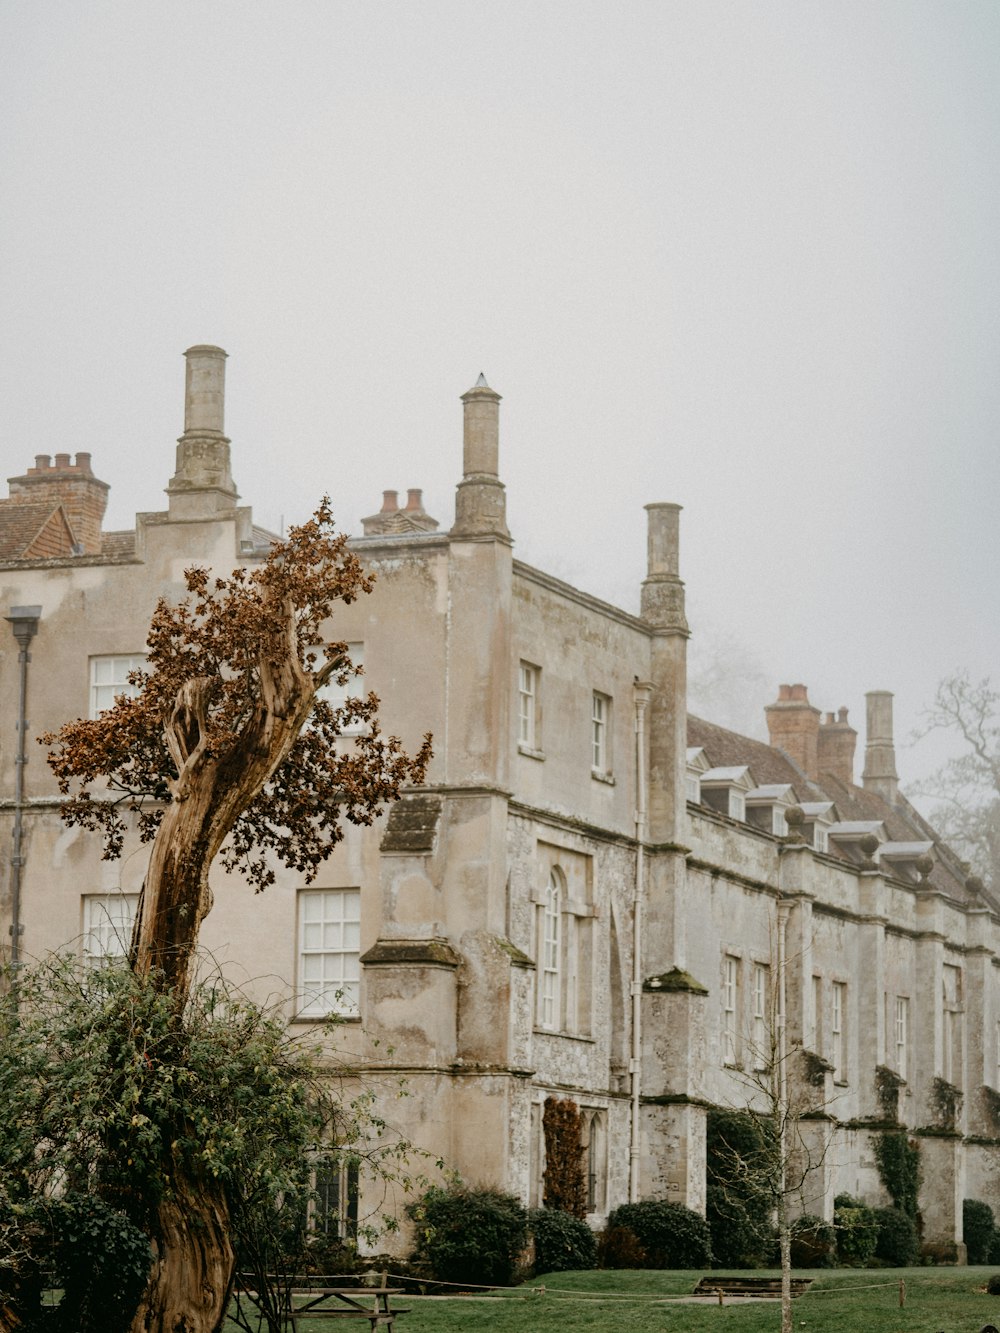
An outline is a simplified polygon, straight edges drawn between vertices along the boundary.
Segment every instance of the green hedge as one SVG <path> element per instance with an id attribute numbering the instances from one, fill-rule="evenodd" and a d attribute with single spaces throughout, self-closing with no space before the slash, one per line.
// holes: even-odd
<path id="1" fill-rule="evenodd" d="M 705 1218 L 682 1205 L 658 1200 L 648 1200 L 618 1206 L 608 1217 L 608 1232 L 624 1228 L 631 1232 L 645 1252 L 648 1265 L 654 1268 L 677 1269 L 710 1267 L 712 1260 L 710 1232 Z"/>
<path id="2" fill-rule="evenodd" d="M 528 1230 L 526 1210 L 516 1198 L 493 1189 L 474 1189 L 462 1187 L 447 1189 L 434 1187 L 406 1211 L 417 1224 L 417 1241 L 412 1257 L 414 1262 L 429 1265 L 434 1277 L 441 1281 L 486 1286 L 511 1284 L 527 1241 Z"/>
<path id="3" fill-rule="evenodd" d="M 596 1238 L 586 1222 L 561 1210 L 544 1208 L 531 1210 L 528 1215 L 528 1225 L 535 1242 L 535 1271 L 549 1272 L 592 1269 L 596 1266 L 597 1252 Z"/>

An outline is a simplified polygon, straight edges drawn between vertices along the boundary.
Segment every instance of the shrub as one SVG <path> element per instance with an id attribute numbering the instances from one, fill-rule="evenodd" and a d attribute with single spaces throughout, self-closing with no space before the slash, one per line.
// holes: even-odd
<path id="1" fill-rule="evenodd" d="M 1000 1295 L 1000 1274 L 995 1274 L 988 1279 L 986 1285 L 986 1293 L 993 1295 Z"/>
<path id="2" fill-rule="evenodd" d="M 626 1226 L 614 1226 L 601 1233 L 598 1244 L 598 1262 L 602 1268 L 613 1269 L 639 1269 L 647 1267 L 648 1262 L 646 1252 L 633 1231 Z"/>
<path id="3" fill-rule="evenodd" d="M 857 1267 L 866 1266 L 875 1255 L 878 1239 L 878 1231 L 874 1210 L 851 1199 L 850 1204 L 842 1204 L 835 1208 L 834 1221 L 836 1232 L 837 1257 L 844 1264 Z"/>
<path id="4" fill-rule="evenodd" d="M 647 1200 L 636 1203 L 624 1204 L 613 1210 L 608 1219 L 609 1228 L 626 1227 L 633 1233 L 646 1253 L 647 1262 L 651 1267 L 669 1269 L 700 1268 L 711 1266 L 712 1256 L 709 1227 L 705 1218 L 682 1205 L 660 1200 Z"/>
<path id="5" fill-rule="evenodd" d="M 544 1205 L 547 1209 L 563 1211 L 581 1219 L 587 1215 L 587 1189 L 583 1163 L 584 1149 L 582 1142 L 582 1117 L 576 1103 L 571 1100 L 547 1097 L 544 1104 L 543 1117 L 543 1129 L 545 1145 Z"/>
<path id="6" fill-rule="evenodd" d="M 805 1214 L 793 1221 L 791 1229 L 791 1265 L 797 1268 L 828 1267 L 833 1265 L 836 1246 L 836 1234 L 833 1227 L 819 1216 Z"/>
<path id="7" fill-rule="evenodd" d="M 963 1203 L 963 1240 L 967 1249 L 967 1260 L 969 1264 L 980 1265 L 990 1262 L 990 1252 L 996 1228 L 992 1208 L 984 1202 L 972 1199 L 965 1199 Z"/>
<path id="8" fill-rule="evenodd" d="M 879 1133 L 874 1140 L 874 1151 L 880 1179 L 892 1199 L 893 1205 L 913 1218 L 917 1218 L 919 1189 L 921 1176 L 919 1144 L 914 1140 L 909 1139 L 904 1130 Z"/>
<path id="9" fill-rule="evenodd" d="M 494 1189 L 474 1189 L 463 1187 L 448 1189 L 434 1187 L 406 1211 L 418 1223 L 418 1239 L 413 1255 L 414 1262 L 426 1262 L 438 1280 L 477 1285 L 506 1285 L 510 1283 L 527 1240 L 527 1212 L 517 1199 Z"/>
<path id="10" fill-rule="evenodd" d="M 991 1264 L 1000 1264 L 1000 1228 L 996 1228 L 994 1232 L 990 1246 L 988 1261 Z"/>
<path id="11" fill-rule="evenodd" d="M 709 1226 L 714 1266 L 750 1268 L 761 1265 L 767 1255 L 772 1239 L 770 1227 L 750 1214 L 743 1199 L 716 1185 L 709 1185 L 707 1189 L 706 1219 Z"/>
<path id="12" fill-rule="evenodd" d="M 896 1267 L 910 1266 L 916 1261 L 919 1251 L 919 1239 L 914 1219 L 901 1209 L 888 1207 L 873 1210 L 877 1229 L 875 1256 L 885 1264 Z"/>
<path id="13" fill-rule="evenodd" d="M 64 1291 L 55 1322 L 46 1326 L 72 1333 L 127 1333 L 147 1280 L 152 1259 L 149 1241 L 136 1224 L 96 1196 L 70 1194 L 50 1205 L 54 1232 L 54 1281 Z"/>
<path id="14" fill-rule="evenodd" d="M 596 1264 L 597 1244 L 594 1234 L 585 1222 L 562 1211 L 544 1208 L 529 1211 L 528 1222 L 535 1244 L 535 1270 L 541 1272 L 592 1269 Z"/>

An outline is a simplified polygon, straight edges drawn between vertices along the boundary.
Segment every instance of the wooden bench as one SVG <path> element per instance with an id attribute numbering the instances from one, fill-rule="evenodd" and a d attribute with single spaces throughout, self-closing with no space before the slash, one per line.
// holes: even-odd
<path id="1" fill-rule="evenodd" d="M 396 1317 L 409 1313 L 410 1307 L 393 1306 L 391 1298 L 403 1293 L 403 1289 L 387 1286 L 387 1272 L 378 1273 L 376 1285 L 329 1285 L 329 1280 L 321 1277 L 300 1277 L 291 1279 L 286 1291 L 282 1318 L 285 1325 L 297 1333 L 301 1321 L 317 1319 L 366 1321 L 373 1333 L 380 1329 L 393 1330 Z M 251 1280 L 241 1275 L 237 1280 L 238 1291 L 246 1295 L 260 1310 Z"/>

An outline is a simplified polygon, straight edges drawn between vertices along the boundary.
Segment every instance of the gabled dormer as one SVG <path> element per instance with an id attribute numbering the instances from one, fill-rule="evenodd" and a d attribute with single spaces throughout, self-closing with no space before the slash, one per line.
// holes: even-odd
<path id="1" fill-rule="evenodd" d="M 710 768 L 710 763 L 704 749 L 700 747 L 688 747 L 686 753 L 686 799 L 691 802 L 701 803 L 701 780 L 703 776 Z"/>
<path id="2" fill-rule="evenodd" d="M 776 836 L 786 836 L 788 829 L 784 812 L 792 805 L 796 803 L 794 790 L 791 784 L 769 784 L 752 788 L 745 796 L 746 821 L 753 826 Z"/>
<path id="3" fill-rule="evenodd" d="M 835 804 L 831 801 L 802 803 L 801 808 L 805 817 L 802 827 L 803 838 L 817 851 L 826 853 L 829 849 L 829 832 L 832 826 L 840 820 Z"/>
<path id="4" fill-rule="evenodd" d="M 741 766 L 710 768 L 702 774 L 700 781 L 702 804 L 734 819 L 746 820 L 746 796 L 755 786 L 749 767 Z"/>
<path id="5" fill-rule="evenodd" d="M 879 861 L 884 864 L 887 872 L 895 877 L 916 883 L 921 881 L 922 875 L 917 863 L 921 858 L 931 856 L 934 844 L 931 840 L 925 841 L 885 841 L 878 850 Z"/>
<path id="6" fill-rule="evenodd" d="M 867 820 L 865 821 L 839 821 L 831 824 L 828 830 L 828 839 L 843 856 L 858 865 L 865 865 L 871 858 L 877 864 L 881 845 L 889 840 L 884 823 L 879 820 Z M 862 840 L 873 836 L 878 844 L 870 858 L 867 852 L 862 846 Z"/>

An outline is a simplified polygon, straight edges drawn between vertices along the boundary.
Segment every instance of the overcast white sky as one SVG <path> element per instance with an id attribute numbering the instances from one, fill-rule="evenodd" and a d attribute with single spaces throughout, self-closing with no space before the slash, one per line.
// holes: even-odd
<path id="1" fill-rule="evenodd" d="M 741 0 L 418 2 L 0 0 L 0 437 L 5 476 L 20 474 L 39 452 L 91 450 L 96 474 L 113 484 L 107 527 L 131 527 L 135 510 L 162 508 L 182 422 L 184 347 L 210 341 L 228 349 L 227 425 L 239 491 L 265 526 L 301 520 L 328 489 L 341 525 L 355 532 L 387 488 L 424 487 L 426 508 L 448 526 L 461 467 L 461 395 L 481 371 L 503 396 L 501 464 L 516 555 L 634 610 L 645 563 L 645 502 L 683 504 L 682 556 L 696 661 L 700 644 L 735 639 L 769 683 L 804 681 L 821 709 L 847 704 L 862 733 L 866 689 L 894 689 L 898 740 L 904 740 L 940 677 L 960 667 L 995 676 L 1000 655 L 998 428 L 1000 424 L 1000 4 L 995 0 Z M 920 776 L 939 751 L 899 748 L 902 776 Z"/>

